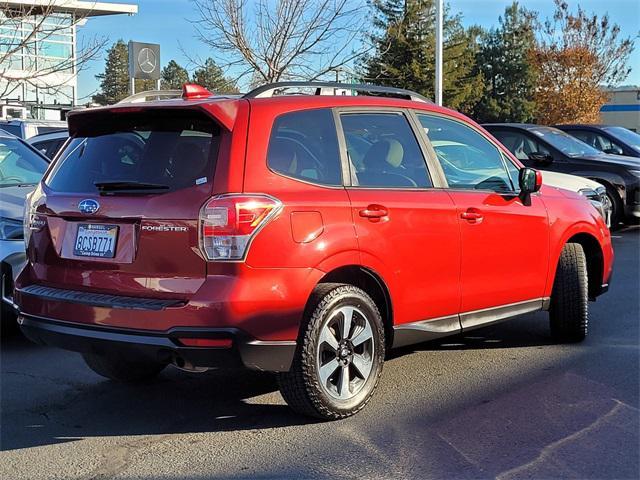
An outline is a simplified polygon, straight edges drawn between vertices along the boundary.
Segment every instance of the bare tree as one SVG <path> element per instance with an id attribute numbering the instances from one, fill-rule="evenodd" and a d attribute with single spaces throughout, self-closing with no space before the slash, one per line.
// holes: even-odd
<path id="1" fill-rule="evenodd" d="M 24 83 L 33 87 L 46 88 L 49 93 L 58 93 L 68 82 L 69 78 L 85 68 L 90 60 L 94 59 L 104 48 L 107 40 L 96 37 L 90 38 L 81 45 L 75 45 L 75 51 L 67 55 L 50 55 L 47 50 L 58 45 L 61 39 L 73 38 L 70 34 L 79 25 L 83 24 L 90 12 L 68 15 L 59 15 L 60 9 L 73 2 L 66 0 L 45 0 L 29 3 L 4 2 L 0 0 L 0 98 L 10 98 Z"/>
<path id="2" fill-rule="evenodd" d="M 249 83 L 253 84 L 291 79 L 313 80 L 339 70 L 364 53 L 360 47 L 356 45 L 365 21 L 366 5 L 359 0 L 256 0 L 249 9 L 247 0 L 193 0 L 198 16 L 193 22 L 196 28 L 196 37 L 211 48 L 216 61 L 222 68 L 238 72 L 237 79 L 249 77 Z"/>

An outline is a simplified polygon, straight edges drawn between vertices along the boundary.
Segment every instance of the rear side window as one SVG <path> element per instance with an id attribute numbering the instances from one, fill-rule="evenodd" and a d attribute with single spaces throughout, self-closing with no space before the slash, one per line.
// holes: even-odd
<path id="1" fill-rule="evenodd" d="M 428 174 L 424 157 L 408 120 L 402 113 L 350 113 L 341 115 L 341 121 L 345 137 L 350 167 L 353 173 L 352 181 L 354 186 L 367 187 L 412 188 L 426 188 L 432 185 Z"/>
<path id="2" fill-rule="evenodd" d="M 289 113 L 280 116 L 275 120 L 270 139 L 267 157 L 268 166 L 277 173 L 294 178 L 318 184 L 335 186 L 342 185 L 341 164 L 335 125 L 332 111 L 327 109 L 317 109 Z"/>
<path id="3" fill-rule="evenodd" d="M 105 118 L 89 119 L 79 132 L 83 138 L 76 138 L 67 145 L 46 180 L 46 184 L 54 190 L 72 193 L 97 193 L 96 184 L 116 182 L 156 185 L 158 189 L 149 193 L 162 193 L 203 184 L 212 180 L 220 134 L 219 128 L 215 122 L 200 112 L 182 111 L 153 111 L 113 114 Z"/>

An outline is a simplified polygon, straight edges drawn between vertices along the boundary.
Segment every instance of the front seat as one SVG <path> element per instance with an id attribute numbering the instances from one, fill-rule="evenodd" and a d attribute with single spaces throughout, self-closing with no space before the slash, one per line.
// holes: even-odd
<path id="1" fill-rule="evenodd" d="M 410 178 L 402 173 L 400 169 L 402 165 L 404 157 L 404 149 L 401 143 L 394 139 L 384 139 L 374 143 L 368 150 L 364 157 L 362 162 L 364 170 L 357 174 L 359 184 L 363 186 L 378 186 L 417 187 L 417 184 Z"/>

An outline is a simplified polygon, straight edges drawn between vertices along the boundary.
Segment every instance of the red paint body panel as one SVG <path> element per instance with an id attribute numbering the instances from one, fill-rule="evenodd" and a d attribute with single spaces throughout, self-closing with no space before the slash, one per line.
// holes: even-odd
<path id="1" fill-rule="evenodd" d="M 349 188 L 349 192 L 358 239 L 361 263 L 379 274 L 386 283 L 393 299 L 395 324 L 425 320 L 457 313 L 460 305 L 459 279 L 461 246 L 455 205 L 445 190 L 410 191 Z M 375 203 L 381 204 L 388 212 L 388 216 L 379 219 L 362 218 L 360 211 Z"/>
<path id="2" fill-rule="evenodd" d="M 531 195 L 531 206 L 524 206 L 517 196 L 510 197 L 488 192 L 462 191 L 450 191 L 457 208 L 461 234 L 462 250 L 461 285 L 462 296 L 461 311 L 466 312 L 488 308 L 493 306 L 510 304 L 543 296 L 548 268 L 549 250 L 549 232 L 546 207 L 539 195 Z M 478 220 L 461 218 L 467 212 L 472 212 L 480 216 Z"/>
<path id="3" fill-rule="evenodd" d="M 575 234 L 591 234 L 602 247 L 604 278 L 589 280 L 607 283 L 614 259 L 609 232 L 594 208 L 582 197 L 544 186 L 527 207 L 517 198 L 478 191 L 377 189 L 320 186 L 271 172 L 265 159 L 274 118 L 294 110 L 353 106 L 402 108 L 440 113 L 480 128 L 462 114 L 431 104 L 379 97 L 286 96 L 260 99 L 208 99 L 153 102 L 132 108 L 197 108 L 215 117 L 223 128 L 213 182 L 160 195 L 98 197 L 102 208 L 91 217 L 78 212 L 78 203 L 87 196 L 53 192 L 42 183 L 32 198 L 48 225 L 41 230 L 33 232 L 28 251 L 28 263 L 17 281 L 16 299 L 24 313 L 72 322 L 163 332 L 175 327 L 235 327 L 260 340 L 295 340 L 309 295 L 327 273 L 344 266 L 358 265 L 377 273 L 389 291 L 394 324 L 426 320 L 550 295 L 557 262 L 564 244 Z M 254 237 L 244 260 L 230 263 L 207 261 L 200 248 L 198 235 L 200 207 L 214 194 L 242 193 L 265 193 L 279 200 L 283 207 Z M 181 301 L 180 305 L 156 311 L 109 308 L 49 300 L 19 293 L 21 288 L 34 284 L 79 291 Z M 121 228 L 115 259 L 76 259 L 71 250 L 79 222 L 115 224 Z M 119 106 L 71 114 L 69 122 L 71 134 L 87 115 L 115 115 L 133 107 Z M 141 230 L 144 225 L 185 227 L 185 231 L 153 232 Z"/>

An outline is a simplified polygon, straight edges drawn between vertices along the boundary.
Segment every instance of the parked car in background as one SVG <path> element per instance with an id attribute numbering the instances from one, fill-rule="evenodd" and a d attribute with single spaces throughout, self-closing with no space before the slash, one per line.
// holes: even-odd
<path id="1" fill-rule="evenodd" d="M 483 126 L 524 164 L 531 167 L 576 175 L 591 179 L 605 186 L 607 194 L 612 206 L 611 223 L 612 229 L 629 217 L 640 218 L 640 158 L 606 154 L 592 147 L 572 136 L 556 128 L 529 124 L 505 123 L 503 124 L 487 124 Z"/>
<path id="2" fill-rule="evenodd" d="M 25 250 L 23 230 L 23 222 L 25 198 L 39 181 L 48 165 L 47 159 L 42 154 L 22 140 L 12 135 L 0 132 L 0 266 L 2 301 L 2 322 L 4 327 L 11 327 L 15 319 L 15 310 L 13 300 L 13 288 L 15 278 L 25 263 Z"/>
<path id="3" fill-rule="evenodd" d="M 582 195 L 544 185 L 541 173 L 521 165 L 483 129 L 462 114 L 439 106 L 408 90 L 366 85 L 286 82 L 260 87 L 240 97 L 215 96 L 202 87 L 186 84 L 182 98 L 74 111 L 68 116 L 71 138 L 28 200 L 26 220 L 28 262 L 16 282 L 21 331 L 36 342 L 81 352 L 88 366 L 102 376 L 119 381 L 140 381 L 153 377 L 170 364 L 193 371 L 230 366 L 276 372 L 283 397 L 297 412 L 326 419 L 344 418 L 360 411 L 374 394 L 388 349 L 464 332 L 529 312 L 549 310 L 551 333 L 560 342 L 579 342 L 587 335 L 588 301 L 607 291 L 613 265 L 611 238 L 602 218 Z M 359 95 L 336 95 L 347 88 Z"/>
<path id="4" fill-rule="evenodd" d="M 32 137 L 26 141 L 33 146 L 50 159 L 53 159 L 68 138 L 68 132 L 66 128 L 63 130 L 59 130 L 49 133 L 45 133 Z"/>
<path id="5" fill-rule="evenodd" d="M 640 134 L 623 127 L 610 125 L 574 124 L 554 125 L 554 127 L 564 131 L 593 147 L 608 154 L 614 154 L 635 157 L 640 157 Z"/>
<path id="6" fill-rule="evenodd" d="M 543 181 L 546 185 L 558 188 L 562 188 L 579 194 L 587 198 L 601 215 L 609 228 L 611 225 L 612 206 L 606 191 L 606 187 L 597 182 L 584 177 L 574 175 L 564 174 L 547 170 L 542 170 Z"/>
<path id="7" fill-rule="evenodd" d="M 0 120 L 0 129 L 22 139 L 27 139 L 40 134 L 66 129 L 67 125 L 65 121 L 42 120 L 34 119 L 12 119 L 10 120 Z"/>

